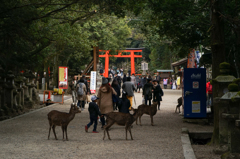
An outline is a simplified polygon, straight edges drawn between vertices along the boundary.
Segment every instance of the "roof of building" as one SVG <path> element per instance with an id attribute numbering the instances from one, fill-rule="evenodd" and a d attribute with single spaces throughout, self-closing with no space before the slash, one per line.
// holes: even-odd
<path id="1" fill-rule="evenodd" d="M 182 64 L 187 63 L 188 58 L 184 58 L 171 64 L 173 66 L 177 66 Z"/>
<path id="2" fill-rule="evenodd" d="M 157 72 L 173 72 L 173 70 L 157 70 Z"/>

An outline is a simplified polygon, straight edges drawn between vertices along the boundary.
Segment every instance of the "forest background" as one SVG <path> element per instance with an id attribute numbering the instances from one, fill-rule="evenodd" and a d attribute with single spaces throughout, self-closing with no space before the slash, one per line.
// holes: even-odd
<path id="1" fill-rule="evenodd" d="M 170 69 L 170 63 L 187 56 L 190 50 L 195 49 L 203 49 L 202 51 L 212 53 L 212 58 L 202 62 L 202 64 L 212 64 L 213 78 L 219 75 L 219 64 L 225 61 L 231 64 L 232 74 L 239 78 L 240 58 L 240 0 L 234 0 L 140 0 L 136 1 L 132 0 L 26 0 L 2 0 L 0 7 L 0 64 L 6 71 L 11 70 L 16 74 L 25 69 L 29 69 L 42 75 L 49 67 L 54 74 L 55 79 L 57 79 L 58 66 L 67 66 L 71 69 L 82 70 L 91 60 L 92 47 L 97 46 L 102 50 L 118 50 L 125 48 L 137 48 L 144 47 L 143 55 L 149 63 L 150 70 L 163 69 Z M 119 63 L 124 59 L 116 59 L 110 59 Z M 213 141 L 217 143 L 217 133 Z M 142 59 L 136 60 L 137 65 Z M 218 128 L 214 127 L 216 133 Z"/>

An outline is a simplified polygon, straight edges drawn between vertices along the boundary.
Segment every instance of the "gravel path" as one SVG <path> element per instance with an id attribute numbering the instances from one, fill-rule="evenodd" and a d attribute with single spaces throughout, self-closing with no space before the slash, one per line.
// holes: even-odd
<path id="1" fill-rule="evenodd" d="M 76 115 L 74 119 L 68 126 L 68 135 L 69 141 L 62 141 L 62 131 L 60 127 L 55 128 L 59 140 L 55 140 L 52 131 L 50 136 L 50 140 L 47 139 L 48 131 L 49 127 L 47 117 L 47 113 L 52 110 L 58 110 L 68 112 L 70 107 L 71 100 L 67 100 L 64 105 L 56 104 L 16 118 L 0 122 L 0 159 L 11 158 L 77 158 L 130 158 L 136 158 L 141 159 L 152 158 L 175 159 L 184 159 L 181 138 L 181 128 L 186 126 L 189 130 L 208 131 L 212 130 L 212 126 L 206 126 L 184 123 L 181 121 L 182 117 L 175 113 L 174 112 L 177 104 L 177 100 L 181 95 L 181 91 L 177 90 L 164 90 L 164 94 L 161 109 L 154 117 L 154 122 L 155 126 L 151 126 L 150 117 L 147 115 L 143 115 L 142 120 L 143 126 L 137 126 L 134 122 L 132 132 L 133 136 L 133 140 L 125 140 L 125 127 L 114 125 L 109 132 L 112 140 L 108 140 L 107 137 L 103 142 L 103 132 L 100 128 L 100 123 L 98 127 L 99 134 L 87 133 L 84 131 L 84 127 L 89 121 L 89 115 L 86 108 L 82 113 Z M 136 93 L 136 97 L 137 105 L 141 104 L 142 100 L 141 93 Z M 89 132 L 93 129 L 93 127 L 89 127 Z M 130 135 L 128 133 L 128 138 L 130 139 Z"/>

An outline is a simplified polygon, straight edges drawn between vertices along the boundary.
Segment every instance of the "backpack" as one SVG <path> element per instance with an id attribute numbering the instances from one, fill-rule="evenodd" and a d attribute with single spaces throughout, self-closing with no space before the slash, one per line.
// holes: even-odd
<path id="1" fill-rule="evenodd" d="M 83 83 L 79 83 L 79 86 L 77 92 L 78 95 L 84 95 L 83 87 Z"/>

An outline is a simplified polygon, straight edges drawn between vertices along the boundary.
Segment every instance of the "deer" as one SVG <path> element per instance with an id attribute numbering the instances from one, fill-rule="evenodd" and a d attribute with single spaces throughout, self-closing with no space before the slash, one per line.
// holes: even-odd
<path id="1" fill-rule="evenodd" d="M 70 108 L 69 113 L 57 111 L 58 110 L 53 110 L 51 111 L 47 114 L 49 123 L 49 129 L 48 140 L 49 140 L 51 128 L 53 129 L 53 132 L 56 140 L 58 140 L 55 131 L 55 127 L 57 126 L 61 126 L 63 134 L 63 141 L 64 139 L 64 131 L 66 135 L 66 140 L 68 141 L 67 131 L 67 127 L 71 120 L 72 121 L 74 118 L 76 113 L 81 113 L 81 109 L 80 111 L 78 107 L 77 107 L 75 103 L 72 103 Z"/>
<path id="2" fill-rule="evenodd" d="M 153 104 L 151 106 L 143 104 L 139 105 L 137 111 L 138 109 L 138 118 L 139 118 L 140 126 L 142 126 L 141 122 L 141 118 L 143 114 L 145 114 L 150 115 L 151 121 L 151 125 L 154 126 L 153 120 L 153 116 L 156 114 L 157 110 L 157 102 L 153 102 Z M 137 118 L 136 120 L 136 125 L 138 125 L 137 120 L 138 120 Z M 137 109 L 133 109 L 134 113 L 136 110 Z"/>
<path id="3" fill-rule="evenodd" d="M 104 115 L 107 117 L 106 121 L 107 125 L 104 126 L 104 134 L 103 141 L 105 138 L 105 134 L 107 131 L 108 139 L 111 140 L 111 139 L 109 135 L 109 128 L 114 124 L 120 125 L 121 126 L 125 126 L 126 134 L 126 141 L 127 139 L 127 131 L 129 131 L 131 138 L 132 141 L 133 139 L 131 131 L 131 127 L 133 122 L 137 119 L 138 115 L 137 111 L 136 109 L 133 115 L 129 113 L 115 112 L 111 112 Z"/>
<path id="4" fill-rule="evenodd" d="M 178 101 L 178 105 L 176 107 L 175 112 L 176 114 L 178 108 L 179 112 L 180 114 L 180 107 L 182 104 L 182 97 L 179 97 L 177 101 Z"/>

